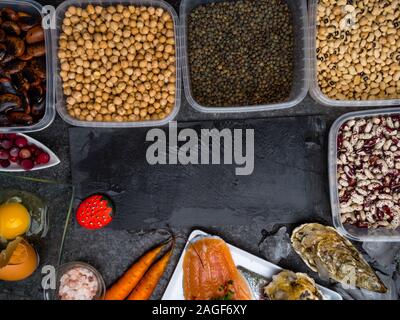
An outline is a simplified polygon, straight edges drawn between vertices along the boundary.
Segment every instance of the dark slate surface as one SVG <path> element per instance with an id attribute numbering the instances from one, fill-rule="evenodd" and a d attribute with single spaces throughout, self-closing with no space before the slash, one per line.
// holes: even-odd
<path id="1" fill-rule="evenodd" d="M 324 217 L 329 210 L 327 180 L 324 167 L 326 150 L 325 141 L 326 130 L 324 121 L 319 117 L 285 118 L 238 121 L 226 121 L 195 123 L 180 123 L 179 129 L 194 128 L 199 134 L 200 129 L 254 129 L 255 146 L 254 172 L 249 176 L 240 176 L 235 174 L 236 164 L 226 165 L 149 165 L 146 159 L 146 151 L 151 143 L 145 141 L 148 128 L 128 130 L 105 130 L 101 131 L 82 128 L 70 128 L 72 182 L 76 186 L 77 198 L 83 198 L 96 191 L 111 195 L 116 204 L 116 217 L 110 227 L 117 229 L 139 229 L 157 226 L 191 227 L 195 224 L 199 227 L 252 224 L 253 219 L 263 218 L 270 222 L 294 223 L 309 219 L 311 211 L 315 217 Z"/>
<path id="2" fill-rule="evenodd" d="M 134 260 L 161 238 L 160 231 L 145 230 L 141 231 L 119 230 L 108 228 L 95 233 L 86 231 L 79 227 L 73 222 L 69 231 L 64 254 L 64 261 L 81 260 L 91 263 L 101 271 L 107 283 L 113 281 Z M 318 105 L 308 96 L 299 105 L 290 109 L 274 111 L 236 114 L 203 114 L 196 111 L 188 105 L 186 100 L 183 96 L 181 109 L 177 119 L 181 121 L 220 120 L 236 120 L 254 118 L 266 118 L 311 115 L 319 115 L 324 116 L 328 126 L 340 115 L 350 111 L 359 110 L 364 108 L 334 108 Z M 269 223 L 262 219 L 258 219 L 252 225 L 219 227 L 215 228 L 207 228 L 206 231 L 220 235 L 227 241 L 254 254 L 267 258 L 271 258 L 268 248 L 270 240 L 281 223 Z M 26 176 L 54 179 L 67 182 L 71 182 L 71 173 L 70 168 L 68 126 L 57 116 L 55 122 L 44 131 L 31 134 L 56 152 L 62 162 L 58 167 L 44 171 L 22 174 Z M 157 299 L 161 297 L 168 280 L 172 273 L 186 238 L 190 232 L 191 228 L 178 229 L 171 228 L 178 237 L 178 245 L 166 274 L 156 291 L 153 298 Z M 27 283 L 23 289 L 18 288 L 4 298 L 40 299 L 41 296 L 38 283 Z M 298 271 L 309 271 L 296 255 L 291 251 L 281 259 L 280 265 Z M 110 260 L 121 262 L 116 269 L 111 269 L 104 265 L 101 255 Z M 39 0 L 40 3 L 57 6 L 63 0 Z M 172 3 L 178 12 L 179 1 L 167 1 Z M 97 252 L 97 258 L 88 258 L 94 256 Z M 288 229 L 294 228 L 291 224 Z M 324 212 L 328 216 L 330 212 Z"/>

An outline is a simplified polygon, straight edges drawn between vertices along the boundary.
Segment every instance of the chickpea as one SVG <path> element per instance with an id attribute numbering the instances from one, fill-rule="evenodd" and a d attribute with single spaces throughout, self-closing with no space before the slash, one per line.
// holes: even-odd
<path id="1" fill-rule="evenodd" d="M 107 31 L 107 27 L 106 24 L 102 23 L 104 24 L 102 24 L 99 26 L 99 30 L 101 33 L 105 33 Z"/>
<path id="2" fill-rule="evenodd" d="M 146 109 L 142 109 L 141 111 L 140 109 L 140 117 L 144 118 L 147 114 L 147 110 Z"/>

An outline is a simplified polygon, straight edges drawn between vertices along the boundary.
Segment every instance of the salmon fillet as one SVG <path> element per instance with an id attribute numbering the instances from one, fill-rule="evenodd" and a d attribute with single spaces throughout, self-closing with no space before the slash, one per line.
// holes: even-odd
<path id="1" fill-rule="evenodd" d="M 190 244 L 187 249 L 184 257 L 183 266 L 183 283 L 184 295 L 186 300 L 210 300 L 214 299 L 221 300 L 252 300 L 252 295 L 249 286 L 236 267 L 233 260 L 229 249 L 225 242 L 221 239 L 213 237 L 204 237 Z"/>

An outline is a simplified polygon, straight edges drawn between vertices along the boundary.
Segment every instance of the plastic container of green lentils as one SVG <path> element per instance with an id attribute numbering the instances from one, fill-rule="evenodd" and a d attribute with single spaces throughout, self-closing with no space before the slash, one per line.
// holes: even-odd
<path id="1" fill-rule="evenodd" d="M 180 8 L 181 41 L 182 51 L 182 72 L 185 96 L 191 106 L 198 111 L 206 113 L 228 113 L 251 112 L 275 110 L 293 107 L 300 103 L 305 97 L 308 91 L 309 51 L 307 0 L 286 0 L 293 17 L 294 43 L 294 77 L 290 95 L 286 101 L 276 103 L 260 105 L 244 106 L 216 107 L 209 107 L 199 104 L 193 96 L 192 92 L 190 74 L 190 68 L 188 58 L 188 34 L 187 24 L 188 18 L 193 9 L 199 6 L 217 2 L 224 2 L 228 0 L 182 0 Z"/>

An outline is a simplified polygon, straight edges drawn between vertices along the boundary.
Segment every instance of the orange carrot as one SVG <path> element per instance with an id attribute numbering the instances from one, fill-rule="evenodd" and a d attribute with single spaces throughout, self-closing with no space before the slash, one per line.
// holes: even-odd
<path id="1" fill-rule="evenodd" d="M 111 287 L 107 289 L 106 294 L 104 300 L 124 300 L 140 281 L 146 272 L 150 267 L 156 259 L 159 254 L 166 244 L 163 244 L 147 252 L 144 256 L 143 256 L 126 271 Z"/>
<path id="2" fill-rule="evenodd" d="M 171 250 L 162 257 L 162 258 L 153 265 L 140 281 L 138 285 L 134 289 L 127 299 L 128 300 L 148 300 L 151 296 L 156 287 L 165 271 L 168 265 L 168 263 L 172 254 L 172 250 Z"/>

